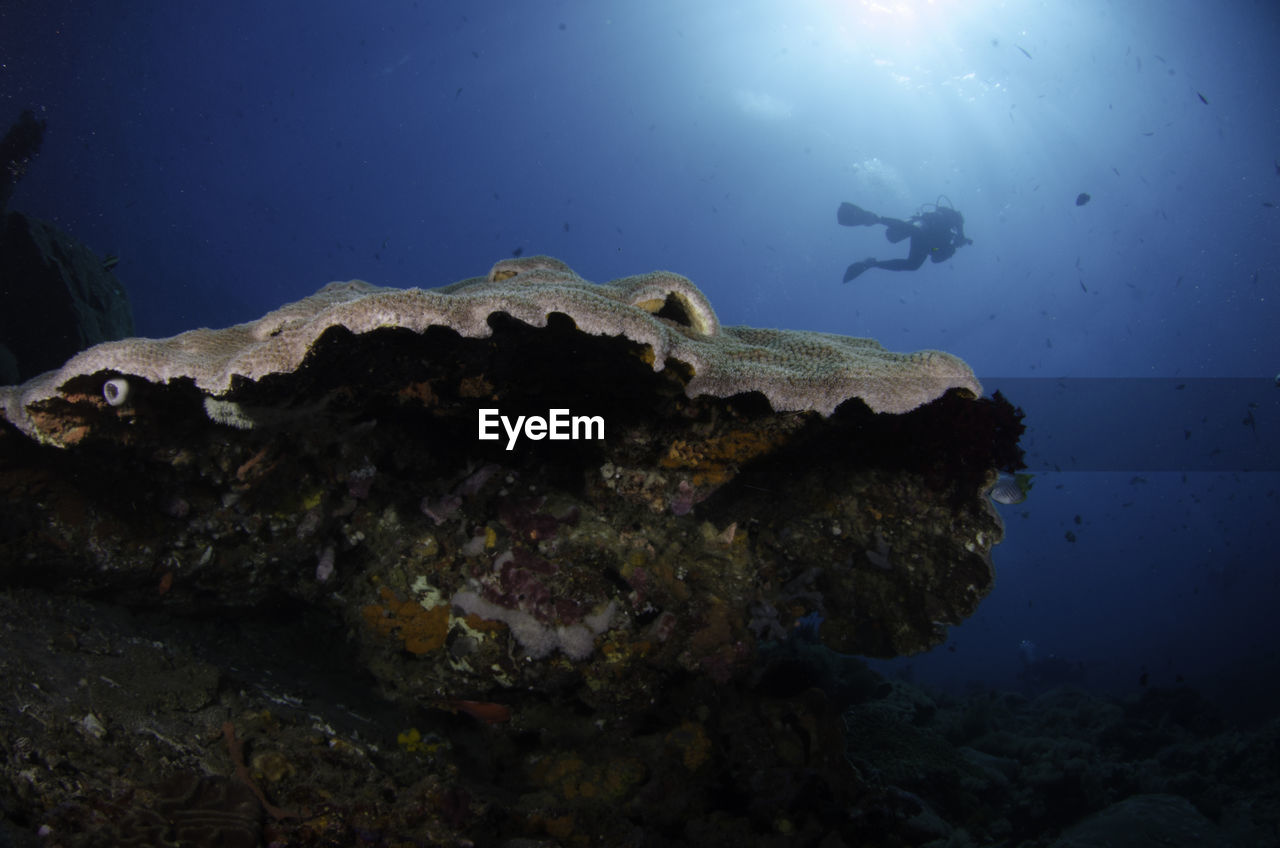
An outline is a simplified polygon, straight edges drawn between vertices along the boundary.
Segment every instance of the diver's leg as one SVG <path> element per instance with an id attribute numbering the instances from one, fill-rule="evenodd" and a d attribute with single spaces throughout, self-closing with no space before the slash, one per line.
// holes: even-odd
<path id="1" fill-rule="evenodd" d="M 849 265 L 843 277 L 843 282 L 847 283 L 855 279 L 868 269 L 881 265 L 873 257 L 869 257 L 868 259 Z"/>
<path id="2" fill-rule="evenodd" d="M 913 238 L 908 258 L 879 261 L 874 266 L 891 271 L 917 270 L 922 266 L 928 256 L 928 249 L 922 238 Z"/>
<path id="3" fill-rule="evenodd" d="M 909 222 L 898 219 L 883 217 L 879 217 L 879 223 L 884 224 L 887 228 L 885 234 L 888 241 L 892 243 L 897 243 L 913 235 L 916 231 L 914 225 Z"/>
<path id="4" fill-rule="evenodd" d="M 914 263 L 909 259 L 893 259 L 878 262 L 877 267 L 887 270 L 896 271 L 915 270 L 919 268 L 922 263 Z"/>
<path id="5" fill-rule="evenodd" d="M 925 261 L 930 255 L 930 243 L 923 235 L 918 233 L 912 238 L 910 244 L 909 255 L 907 261 L 911 263 L 911 270 L 915 270 L 921 267 Z"/>

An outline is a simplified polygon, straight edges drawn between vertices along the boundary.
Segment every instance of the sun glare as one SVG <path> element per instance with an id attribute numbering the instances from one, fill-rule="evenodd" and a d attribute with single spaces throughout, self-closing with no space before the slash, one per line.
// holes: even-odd
<path id="1" fill-rule="evenodd" d="M 824 5 L 834 25 L 850 38 L 864 43 L 875 42 L 891 45 L 917 42 L 928 39 L 972 19 L 987 4 L 977 0 L 824 0 Z"/>
<path id="2" fill-rule="evenodd" d="M 938 83 L 942 79 L 960 80 L 973 69 L 964 47 L 973 42 L 975 32 L 986 32 L 990 27 L 989 16 L 996 5 L 992 0 L 817 0 L 817 7 L 840 61 L 867 62 L 900 86 L 913 87 Z"/>

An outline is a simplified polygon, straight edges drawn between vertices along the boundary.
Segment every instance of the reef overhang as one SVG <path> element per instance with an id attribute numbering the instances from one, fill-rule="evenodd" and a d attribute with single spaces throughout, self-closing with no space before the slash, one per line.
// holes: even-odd
<path id="1" fill-rule="evenodd" d="M 595 286 L 546 256 L 499 262 L 487 276 L 424 292 L 341 283 L 238 327 L 102 344 L 22 386 L 0 388 L 0 493 L 6 517 L 0 538 L 0 581 L 107 595 L 130 604 L 193 611 L 246 609 L 286 596 L 326 611 L 349 627 L 369 670 L 393 699 L 573 696 L 615 713 L 644 702 L 671 674 L 693 672 L 724 682 L 750 668 L 758 644 L 811 634 L 836 650 L 884 657 L 927 650 L 974 610 L 993 583 L 990 553 L 1004 529 L 984 494 L 998 468 L 1017 467 L 1021 415 L 1001 399 L 985 398 L 967 365 L 943 353 L 892 354 L 870 340 L 721 326 L 703 295 L 685 278 L 662 272 Z M 578 439 L 552 439 L 557 411 L 603 427 Z M 498 438 L 479 438 L 488 409 Z"/>
<path id="2" fill-rule="evenodd" d="M 811 410 L 827 416 L 843 401 L 857 396 L 875 412 L 905 413 L 956 387 L 980 396 L 981 388 L 968 366 L 953 356 L 933 350 L 901 355 L 887 351 L 875 341 L 822 333 L 721 326 L 706 297 L 688 279 L 669 272 L 654 272 L 597 285 L 581 279 L 559 260 L 537 256 L 498 262 L 487 276 L 428 290 L 378 287 L 361 281 L 329 284 L 314 295 L 277 309 L 255 321 L 218 330 L 202 328 L 165 339 L 132 338 L 97 345 L 74 356 L 62 367 L 15 387 L 0 388 L 0 407 L 6 419 L 32 436 L 59 444 L 57 436 L 41 428 L 37 407 L 63 393 L 78 378 L 101 374 L 135 377 L 156 385 L 187 379 L 209 396 L 225 396 L 238 383 L 296 371 L 325 332 L 336 327 L 358 335 L 385 328 L 422 333 L 433 327 L 448 328 L 468 339 L 491 336 L 490 317 L 500 313 L 532 326 L 545 326 L 550 314 L 566 315 L 585 335 L 622 336 L 649 349 L 649 360 L 657 371 L 672 359 L 692 369 L 686 392 L 724 397 L 751 391 L 761 392 L 777 412 Z"/>

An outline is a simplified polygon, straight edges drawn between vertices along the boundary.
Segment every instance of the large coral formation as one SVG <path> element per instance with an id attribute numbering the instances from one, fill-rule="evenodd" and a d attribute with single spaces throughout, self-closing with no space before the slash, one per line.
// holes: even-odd
<path id="1" fill-rule="evenodd" d="M 504 623 L 528 660 L 587 660 L 606 631 L 614 653 L 648 669 L 672 663 L 726 677 L 750 655 L 749 610 L 768 606 L 778 628 L 820 614 L 826 641 L 839 649 L 885 656 L 922 650 L 971 612 L 992 583 L 989 552 L 1002 530 L 980 493 L 994 467 L 1016 463 L 1017 420 L 1008 404 L 971 397 L 972 377 L 941 398 L 931 363 L 968 371 L 940 353 L 910 358 L 879 352 L 869 366 L 846 353 L 876 346 L 844 340 L 813 346 L 805 334 L 774 334 L 775 347 L 751 349 L 785 371 L 758 370 L 717 349 L 717 321 L 694 287 L 672 276 L 634 278 L 595 288 L 544 257 L 496 265 L 489 277 L 430 292 L 371 292 L 362 284 L 341 285 L 238 328 L 100 345 L 27 385 L 3 390 L 10 421 L 46 442 L 80 447 L 73 457 L 56 461 L 7 434 L 6 455 L 30 470 L 9 480 L 4 493 L 18 514 L 51 509 L 55 529 L 3 540 L 15 564 L 32 555 L 65 563 L 76 584 L 117 589 L 170 574 L 169 604 L 197 590 L 221 596 L 235 574 L 235 603 L 254 604 L 273 591 L 310 597 L 337 571 L 367 611 L 356 618 L 382 637 L 392 632 L 427 656 L 447 630 L 452 652 L 410 675 L 434 690 L 487 690 L 495 682 L 540 679 L 495 638 L 465 624 L 467 616 Z M 492 405 L 520 414 L 563 406 L 606 420 L 606 438 L 582 442 L 522 441 L 515 451 L 476 439 L 477 410 Z M 650 307 L 660 292 L 680 303 L 683 323 L 621 305 L 618 294 L 639 291 Z M 920 407 L 905 415 L 877 415 L 860 396 L 831 407 L 864 385 L 845 371 L 878 372 L 867 390 L 876 406 Z M 135 382 L 123 405 L 110 405 L 98 392 L 112 373 Z M 76 457 L 93 455 L 97 480 L 72 480 Z M 202 415 L 200 400 L 235 410 L 215 417 L 235 428 L 214 427 Z M 810 393 L 779 402 L 776 387 L 807 385 Z M 460 298 L 467 304 L 421 311 L 430 298 Z M 653 639 L 649 624 L 678 620 Z M 219 399 L 200 391 L 232 387 Z M 720 385 L 713 397 L 694 388 Z"/>
<path id="2" fill-rule="evenodd" d="M 25 386 L 1 389 L 8 426 L 0 426 L 0 582 L 86 593 L 174 615 L 302 608 L 343 624 L 361 668 L 389 703 L 477 719 L 513 740 L 538 732 L 557 754 L 524 770 L 540 789 L 518 805 L 530 832 L 579 834 L 613 820 L 611 805 L 624 802 L 676 828 L 687 805 L 661 787 L 690 778 L 715 782 L 727 757 L 789 775 L 808 772 L 830 798 L 845 798 L 838 718 L 822 694 L 797 692 L 757 709 L 747 688 L 763 642 L 816 637 L 841 650 L 886 657 L 928 649 L 974 610 L 993 582 L 990 549 L 1001 538 L 1002 524 L 982 494 L 1000 468 L 1017 467 L 1020 414 L 1001 398 L 985 399 L 964 364 L 942 354 L 890 355 L 873 342 L 721 327 L 700 292 L 681 277 L 659 273 L 594 287 L 551 259 L 500 262 L 487 277 L 428 292 L 399 292 L 343 283 L 240 328 L 101 345 Z M 481 441 L 476 418 L 483 407 L 514 417 L 563 408 L 605 420 L 604 439 Z M 731 744 L 706 716 L 728 710 L 752 737 L 775 737 L 780 750 L 767 755 Z M 128 380 L 126 402 L 111 406 L 100 393 L 107 378 Z M 582 746 L 601 726 L 614 729 L 608 746 L 586 755 Z M 426 726 L 420 718 L 385 729 L 389 745 L 406 726 Z M 802 780 L 787 790 L 794 801 L 810 792 Z M 478 806 L 449 795 L 460 816 Z"/>
<path id="3" fill-rule="evenodd" d="M 487 338 L 494 332 L 489 318 L 500 313 L 535 327 L 544 327 L 552 313 L 567 315 L 581 332 L 602 336 L 621 336 L 647 348 L 643 357 L 660 371 L 672 359 L 692 369 L 686 392 L 726 397 L 755 390 L 764 394 L 777 411 L 812 410 L 827 416 L 842 402 L 857 396 L 876 412 L 904 413 L 959 387 L 980 395 L 980 386 L 964 362 L 935 350 L 895 355 L 871 340 L 816 333 L 720 326 L 704 296 L 686 278 L 662 271 L 596 285 L 581 279 L 562 263 L 544 256 L 498 262 L 486 278 L 475 278 L 433 290 L 380 288 L 360 281 L 332 283 L 314 295 L 274 311 L 256 321 L 220 330 L 197 329 L 164 340 L 130 339 L 99 345 L 74 357 L 60 369 L 0 394 L 7 419 L 31 434 L 48 437 L 30 408 L 58 396 L 74 378 L 105 372 L 135 376 L 157 384 L 186 379 L 210 395 L 225 395 L 239 379 L 254 381 L 297 370 L 327 331 L 339 328 L 355 334 L 400 327 L 421 334 L 429 328 L 447 328 L 467 338 Z"/>

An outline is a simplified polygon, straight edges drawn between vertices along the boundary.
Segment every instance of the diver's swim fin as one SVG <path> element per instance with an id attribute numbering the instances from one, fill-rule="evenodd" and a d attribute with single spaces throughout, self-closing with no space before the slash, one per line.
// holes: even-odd
<path id="1" fill-rule="evenodd" d="M 848 226 L 869 226 L 879 223 L 880 219 L 878 215 L 847 202 L 843 202 L 838 209 L 837 217 L 839 225 Z"/>
<path id="2" fill-rule="evenodd" d="M 875 258 L 869 258 L 863 261 L 854 263 L 848 266 L 844 275 L 842 282 L 847 283 L 855 279 L 867 270 L 873 267 L 877 264 Z"/>

